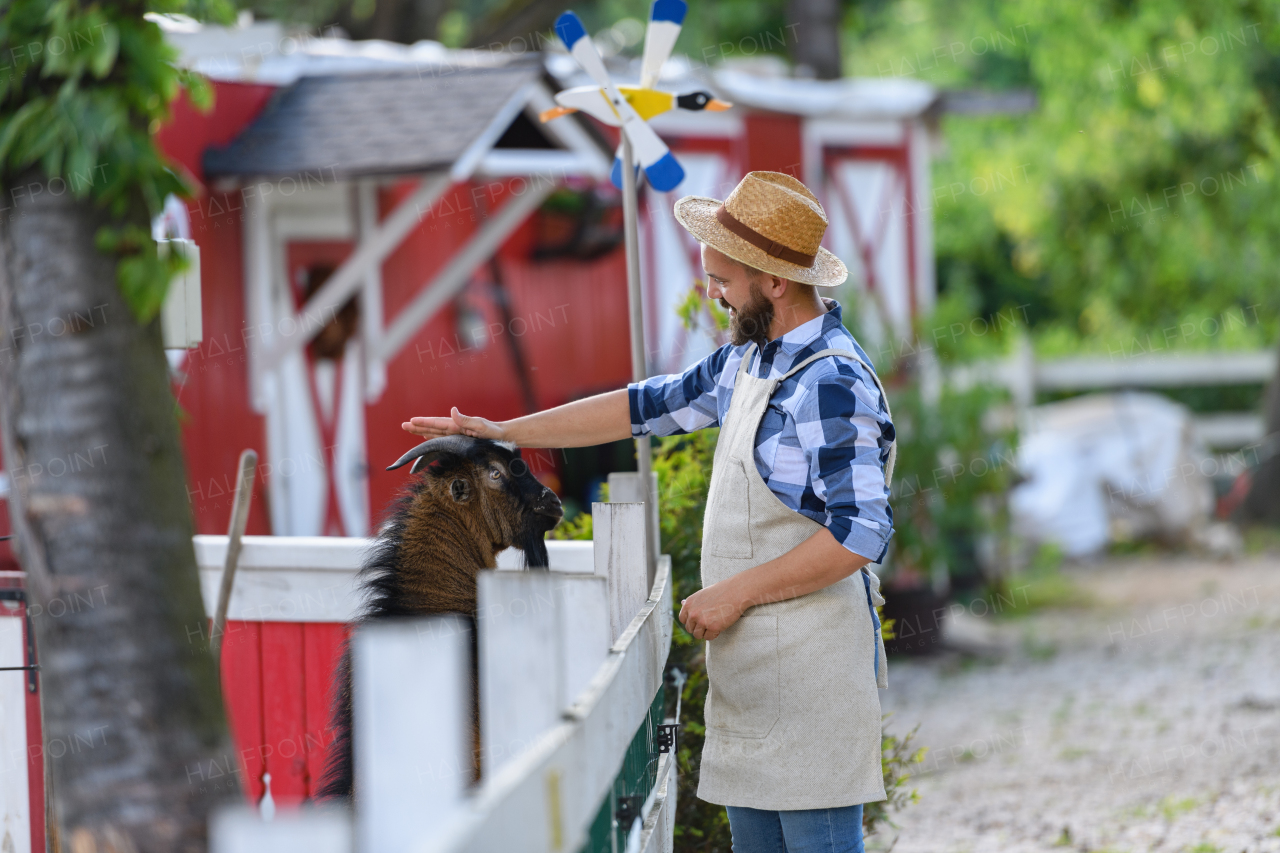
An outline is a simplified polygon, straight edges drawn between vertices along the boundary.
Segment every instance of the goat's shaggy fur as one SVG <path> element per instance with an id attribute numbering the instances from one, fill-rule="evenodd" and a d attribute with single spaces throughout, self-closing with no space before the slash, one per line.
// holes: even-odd
<path id="1" fill-rule="evenodd" d="M 496 555 L 510 546 L 523 550 L 527 568 L 547 568 L 548 560 L 544 536 L 563 517 L 559 499 L 532 476 L 514 444 L 453 436 L 426 442 L 402 458 L 392 469 L 418 456 L 412 470 L 423 472 L 398 495 L 361 571 L 361 585 L 366 594 L 366 607 L 359 622 L 453 612 L 474 620 L 477 606 L 477 571 L 496 568 Z M 336 671 L 332 729 L 335 735 L 319 797 L 351 797 L 353 790 L 351 659 L 348 647 Z M 479 749 L 475 635 L 472 630 L 472 692 L 474 749 Z M 478 772 L 478 751 L 472 772 Z"/>

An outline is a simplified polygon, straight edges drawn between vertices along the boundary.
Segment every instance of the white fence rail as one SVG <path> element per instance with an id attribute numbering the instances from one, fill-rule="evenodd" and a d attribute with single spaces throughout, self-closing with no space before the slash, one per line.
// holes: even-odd
<path id="1" fill-rule="evenodd" d="M 305 841 L 336 820 L 345 827 L 342 844 L 327 843 L 326 851 L 394 853 L 471 851 L 573 853 L 581 849 L 661 685 L 672 634 L 670 558 L 661 556 L 652 590 L 645 590 L 646 538 L 642 504 L 598 503 L 593 506 L 595 542 L 548 542 L 551 572 L 482 572 L 479 578 L 477 632 L 482 783 L 471 788 L 470 622 L 447 616 L 364 626 L 353 640 L 357 803 L 355 818 L 333 810 L 282 814 L 268 825 L 249 807 L 230 810 L 216 819 L 210 833 L 213 853 L 283 853 L 314 849 Z M 349 621 L 360 611 L 355 575 L 371 541 L 339 538 L 246 537 L 229 614 L 232 619 L 279 621 Z M 630 832 L 626 850 L 671 851 L 676 767 L 671 753 L 655 756 L 658 778 Z M 216 594 L 227 537 L 202 535 L 195 540 L 207 610 Z M 520 555 L 505 552 L 499 568 L 518 568 Z"/>
<path id="2" fill-rule="evenodd" d="M 350 537 L 312 537 L 244 536 L 233 593 L 229 604 L 228 619 L 255 621 L 311 622 L 350 622 L 359 615 L 361 603 L 356 581 L 359 568 L 373 540 Z M 194 541 L 207 616 L 213 615 L 227 547 L 227 535 L 196 535 Z M 590 574 L 595 571 L 594 550 L 590 541 L 551 541 L 547 543 L 551 571 Z M 516 570 L 522 566 L 522 555 L 511 548 L 497 555 L 499 570 Z"/>
<path id="3" fill-rule="evenodd" d="M 955 386 L 963 389 L 978 383 L 988 383 L 1008 388 L 1020 409 L 1034 405 L 1036 392 L 1061 392 L 1134 388 L 1165 388 L 1266 383 L 1277 373 L 1277 354 L 1273 351 L 1233 352 L 1208 352 L 1177 354 L 1139 354 L 1108 356 L 1085 356 L 1043 360 L 1036 360 L 1025 339 L 1008 359 L 984 361 L 953 369 L 948 377 Z M 1262 416 L 1249 412 L 1230 412 L 1195 416 L 1194 421 L 1198 434 L 1208 447 L 1221 450 L 1233 450 L 1261 441 L 1265 432 Z"/>

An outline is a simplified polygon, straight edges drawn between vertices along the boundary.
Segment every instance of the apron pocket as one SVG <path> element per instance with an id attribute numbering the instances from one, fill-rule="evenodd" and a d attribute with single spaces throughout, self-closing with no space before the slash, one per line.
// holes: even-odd
<path id="1" fill-rule="evenodd" d="M 709 553 L 713 556 L 740 559 L 753 557 L 753 552 L 750 534 L 750 524 L 749 487 L 743 461 L 726 455 L 723 461 L 722 470 L 717 472 L 721 480 L 707 522 Z"/>
<path id="2" fill-rule="evenodd" d="M 708 644 L 706 663 L 710 688 L 704 710 L 706 727 L 717 734 L 751 738 L 765 738 L 780 716 L 780 675 L 777 619 L 775 615 L 760 614 L 741 617 L 736 623 Z"/>

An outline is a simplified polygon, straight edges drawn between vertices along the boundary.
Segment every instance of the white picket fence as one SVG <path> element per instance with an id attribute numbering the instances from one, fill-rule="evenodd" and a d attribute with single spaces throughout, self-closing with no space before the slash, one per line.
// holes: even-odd
<path id="1" fill-rule="evenodd" d="M 594 542 L 548 542 L 551 571 L 484 571 L 479 578 L 478 619 L 482 784 L 469 788 L 470 746 L 469 627 L 453 616 L 362 627 L 353 639 L 358 803 L 354 811 L 306 808 L 264 820 L 260 810 L 242 806 L 219 813 L 211 824 L 212 853 L 399 853 L 468 851 L 578 853 L 662 684 L 672 633 L 670 557 L 661 556 L 652 590 L 646 590 L 647 549 L 643 503 L 598 503 L 593 506 Z M 345 622 L 357 612 L 355 574 L 369 541 L 314 537 L 245 537 L 230 619 Z M 627 851 L 671 851 L 675 804 L 675 761 L 671 752 L 657 756 L 657 780 L 628 834 Z M 207 536 L 195 541 L 206 600 L 216 591 L 227 537 Z M 518 567 L 518 555 L 507 551 L 499 559 L 499 569 Z"/>
<path id="2" fill-rule="evenodd" d="M 1008 359 L 983 361 L 951 370 L 947 377 L 956 387 L 965 388 L 980 382 L 1008 388 L 1020 409 L 1034 405 L 1036 392 L 1073 391 L 1218 386 L 1269 382 L 1276 372 L 1277 358 L 1275 351 L 1214 352 L 1119 354 L 1112 356 L 1084 356 L 1042 360 L 1035 359 L 1029 343 L 1024 338 Z M 1207 447 L 1216 450 L 1236 450 L 1261 441 L 1265 432 L 1262 415 L 1252 412 L 1228 412 L 1197 415 L 1192 419 L 1197 432 Z"/>

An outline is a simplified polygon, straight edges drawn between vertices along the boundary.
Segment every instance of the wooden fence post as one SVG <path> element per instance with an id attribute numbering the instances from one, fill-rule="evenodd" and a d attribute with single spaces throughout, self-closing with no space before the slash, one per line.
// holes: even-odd
<path id="1" fill-rule="evenodd" d="M 642 493 L 639 474 L 635 472 L 615 472 L 608 475 L 609 496 L 612 503 L 644 502 L 645 497 Z M 648 503 L 652 536 L 651 547 L 653 554 L 657 555 L 661 553 L 660 509 L 658 477 L 656 472 L 650 472 L 650 489 Z"/>
<path id="2" fill-rule="evenodd" d="M 469 659 L 471 626 L 467 620 L 452 616 L 436 616 L 404 622 L 366 625 L 358 629 L 353 641 L 354 736 L 359 849 L 368 853 L 389 853 L 414 849 L 446 835 L 462 816 L 461 805 L 471 774 L 471 732 Z"/>
<path id="3" fill-rule="evenodd" d="M 559 721 L 562 695 L 566 692 L 563 682 L 562 639 L 558 622 L 557 577 L 548 572 L 480 572 L 478 578 L 478 636 L 481 715 L 481 762 L 483 775 L 487 778 Z"/>
<path id="4" fill-rule="evenodd" d="M 644 503 L 602 503 L 593 503 L 593 523 L 596 573 L 607 577 L 608 586 L 611 639 L 616 641 L 648 597 L 647 580 L 648 552 L 645 531 Z"/>
<path id="5" fill-rule="evenodd" d="M 557 601 L 557 619 L 562 657 L 561 694 L 556 706 L 562 710 L 575 702 L 607 658 L 613 641 L 610 627 L 607 578 L 592 574 L 561 574 L 556 585 Z"/>

